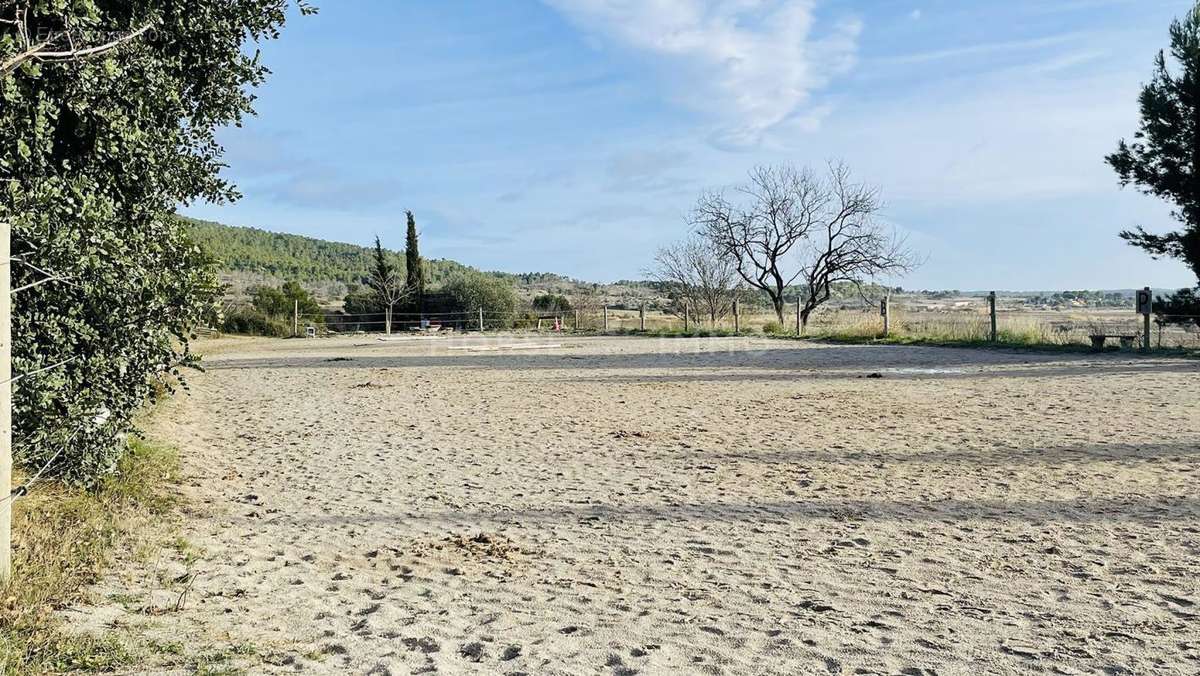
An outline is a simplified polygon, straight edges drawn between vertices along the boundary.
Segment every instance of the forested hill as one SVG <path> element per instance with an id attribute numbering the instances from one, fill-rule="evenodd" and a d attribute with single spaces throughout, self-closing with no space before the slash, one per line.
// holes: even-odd
<path id="1" fill-rule="evenodd" d="M 271 232 L 255 228 L 230 226 L 181 216 L 197 244 L 219 261 L 223 271 L 249 273 L 308 283 L 325 282 L 359 283 L 367 273 L 370 262 L 370 248 L 290 234 Z M 451 260 L 427 260 L 426 279 L 432 285 L 437 285 L 457 274 L 472 269 Z M 402 252 L 398 252 L 397 261 L 402 268 L 404 263 Z"/>

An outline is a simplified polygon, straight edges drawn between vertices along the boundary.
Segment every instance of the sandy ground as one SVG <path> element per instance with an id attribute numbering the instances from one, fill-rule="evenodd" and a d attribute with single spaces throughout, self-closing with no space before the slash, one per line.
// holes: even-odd
<path id="1" fill-rule="evenodd" d="M 182 533 L 195 548 L 129 567 L 99 586 L 99 605 L 70 613 L 80 628 L 113 628 L 197 655 L 215 646 L 250 672 L 382 673 L 693 673 L 736 674 L 1199 673 L 1200 646 L 1200 362 L 1119 356 L 1039 355 L 978 350 L 818 345 L 760 339 L 525 338 L 379 342 L 369 338 L 296 341 L 226 340 L 207 343 L 209 369 L 153 430 L 183 448 L 192 506 Z M 560 347 L 479 350 L 514 343 Z"/>

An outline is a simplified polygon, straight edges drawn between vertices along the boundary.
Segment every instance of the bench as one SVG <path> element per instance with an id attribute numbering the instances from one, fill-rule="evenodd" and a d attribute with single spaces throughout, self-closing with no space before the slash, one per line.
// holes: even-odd
<path id="1" fill-rule="evenodd" d="M 1103 350 L 1107 339 L 1119 339 L 1121 349 L 1132 349 L 1138 334 L 1118 333 L 1120 334 L 1093 334 L 1089 335 L 1093 349 L 1099 350 Z"/>

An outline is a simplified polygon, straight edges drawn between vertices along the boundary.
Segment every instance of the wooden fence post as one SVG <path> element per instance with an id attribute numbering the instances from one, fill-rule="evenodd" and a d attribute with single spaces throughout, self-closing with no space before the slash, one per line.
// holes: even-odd
<path id="1" fill-rule="evenodd" d="M 888 295 L 881 301 L 881 312 L 883 320 L 883 337 L 886 338 L 889 336 L 890 324 L 890 295 Z"/>
<path id="2" fill-rule="evenodd" d="M 1143 339 L 1143 349 L 1148 353 L 1151 349 L 1151 341 L 1150 337 L 1151 323 L 1151 315 L 1153 304 L 1151 287 L 1147 286 L 1143 290 L 1150 302 L 1147 304 L 1146 311 L 1143 315 L 1144 322 Z"/>
<path id="3" fill-rule="evenodd" d="M 739 304 L 737 298 L 733 302 L 733 314 L 735 334 L 740 333 L 740 321 Z"/>
<path id="4" fill-rule="evenodd" d="M 483 310 L 482 306 L 478 309 L 479 330 L 481 333 L 484 332 L 484 321 Z"/>
<path id="5" fill-rule="evenodd" d="M 990 342 L 997 342 L 998 338 L 997 323 L 997 299 L 996 292 L 993 291 L 989 293 L 988 299 L 990 320 Z"/>
<path id="6" fill-rule="evenodd" d="M 640 330 L 645 332 L 645 305 L 644 303 L 640 305 L 639 310 Z"/>
<path id="7" fill-rule="evenodd" d="M 294 300 L 293 325 L 293 337 L 298 337 L 298 300 Z"/>
<path id="8" fill-rule="evenodd" d="M 11 225 L 6 222 L 0 222 L 0 285 L 4 287 L 0 291 L 0 382 L 4 383 L 0 388 L 0 498 L 8 498 L 7 503 L 0 505 L 0 583 L 11 578 L 11 517 L 12 509 L 11 486 L 12 455 L 11 414 L 11 269 L 10 246 Z"/>
<path id="9" fill-rule="evenodd" d="M 801 298 L 798 294 L 796 302 L 796 335 L 799 337 L 801 334 Z"/>
<path id="10" fill-rule="evenodd" d="M 689 331 L 690 318 L 689 313 L 689 306 L 685 303 L 683 308 L 684 312 L 683 316 L 684 322 L 684 329 L 685 333 Z"/>
<path id="11" fill-rule="evenodd" d="M 603 308 L 603 331 L 607 332 L 609 327 L 608 308 L 606 304 Z"/>
<path id="12" fill-rule="evenodd" d="M 574 323 L 573 327 L 574 331 L 578 331 L 580 327 L 579 325 L 580 321 L 580 312 L 577 308 L 574 313 Z"/>

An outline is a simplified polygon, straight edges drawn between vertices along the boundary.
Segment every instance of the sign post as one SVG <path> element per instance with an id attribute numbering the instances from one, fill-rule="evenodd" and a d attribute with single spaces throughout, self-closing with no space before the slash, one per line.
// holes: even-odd
<path id="1" fill-rule="evenodd" d="M 1153 296 L 1151 287 L 1147 286 L 1137 292 L 1136 297 L 1136 311 L 1143 316 L 1143 350 L 1148 352 L 1151 348 L 1150 325 L 1150 319 L 1153 309 Z"/>
<path id="2" fill-rule="evenodd" d="M 880 313 L 883 320 L 883 337 L 887 338 L 889 334 L 890 324 L 889 310 L 890 296 L 885 296 L 880 305 Z"/>

